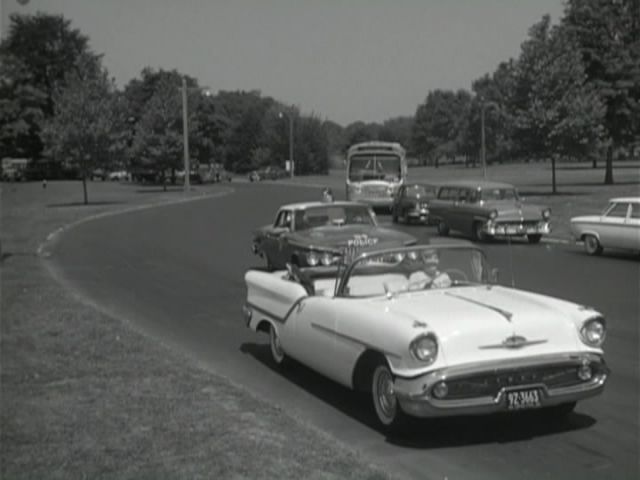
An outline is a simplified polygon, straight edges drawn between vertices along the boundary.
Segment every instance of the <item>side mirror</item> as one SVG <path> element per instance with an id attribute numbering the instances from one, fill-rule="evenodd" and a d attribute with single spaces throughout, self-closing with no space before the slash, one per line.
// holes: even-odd
<path id="1" fill-rule="evenodd" d="M 499 279 L 499 269 L 497 268 L 492 268 L 489 274 L 489 283 L 492 284 L 497 284 Z"/>

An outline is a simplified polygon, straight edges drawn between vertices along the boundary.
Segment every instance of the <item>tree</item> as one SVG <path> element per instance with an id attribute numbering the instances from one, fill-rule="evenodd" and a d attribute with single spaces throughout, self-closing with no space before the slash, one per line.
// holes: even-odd
<path id="1" fill-rule="evenodd" d="M 560 155 L 574 155 L 587 152 L 589 148 L 593 148 L 602 132 L 600 126 L 604 112 L 604 108 L 598 94 L 592 85 L 586 83 L 586 77 L 577 43 L 569 30 L 557 27 L 551 28 L 549 15 L 545 17 L 531 28 L 529 39 L 523 43 L 517 66 L 518 72 L 518 85 L 516 89 L 520 96 L 515 112 L 516 127 L 521 141 L 527 148 L 530 153 L 543 157 L 552 157 L 552 192 L 556 193 L 555 159 Z"/>
<path id="2" fill-rule="evenodd" d="M 64 84 L 52 95 L 54 114 L 45 124 L 43 135 L 48 154 L 60 161 L 69 162 L 79 169 L 83 183 L 84 203 L 88 203 L 87 180 L 94 168 L 107 166 L 113 157 L 114 151 L 118 144 L 114 141 L 114 137 L 122 127 L 120 122 L 122 115 L 117 106 L 114 83 L 109 80 L 106 70 L 97 68 L 91 57 L 80 61 L 78 67 L 71 70 L 65 79 Z"/>
<path id="3" fill-rule="evenodd" d="M 436 90 L 429 93 L 424 103 L 417 108 L 412 135 L 412 144 L 418 154 L 434 158 L 437 168 L 439 156 L 453 157 L 462 150 L 462 140 L 466 125 L 471 98 L 470 94 L 462 89 L 457 92 L 441 90 Z"/>
<path id="4" fill-rule="evenodd" d="M 163 76 L 155 86 L 155 90 L 152 96 L 146 101 L 144 111 L 135 126 L 135 135 L 132 146 L 133 155 L 136 159 L 136 169 L 154 171 L 157 177 L 161 179 L 165 189 L 167 180 L 170 172 L 172 177 L 183 164 L 183 147 L 182 100 L 179 90 L 179 84 L 170 76 Z M 185 172 L 186 176 L 190 172 Z"/>
<path id="5" fill-rule="evenodd" d="M 397 117 L 389 119 L 384 122 L 380 131 L 380 140 L 400 143 L 406 149 L 408 155 L 413 155 L 414 153 L 411 148 L 411 139 L 414 117 L 410 116 L 404 117 Z"/>
<path id="6" fill-rule="evenodd" d="M 0 57 L 2 68 L 0 114 L 0 134 L 3 150 L 10 155 L 37 158 L 42 154 L 41 123 L 54 115 L 54 96 L 68 73 L 77 68 L 80 63 L 91 63 L 98 65 L 100 57 L 89 50 L 88 38 L 81 34 L 79 30 L 71 28 L 71 23 L 62 16 L 39 13 L 35 15 L 11 15 L 9 33 L 0 46 Z"/>
<path id="7" fill-rule="evenodd" d="M 566 5 L 562 25 L 574 35 L 584 64 L 588 82 L 597 92 L 606 107 L 603 123 L 606 130 L 607 144 L 606 166 L 604 184 L 613 184 L 613 153 L 617 148 L 627 146 L 640 140 L 640 2 L 636 0 L 569 0 Z"/>
<path id="8" fill-rule="evenodd" d="M 465 154 L 474 158 L 475 166 L 475 158 L 481 150 L 481 119 L 483 103 L 485 107 L 485 143 L 488 156 L 501 162 L 508 161 L 517 156 L 521 156 L 524 152 L 518 150 L 518 145 L 514 142 L 513 115 L 514 92 L 517 79 L 516 62 L 511 58 L 508 62 L 501 62 L 493 74 L 484 76 L 472 82 L 472 89 L 475 93 L 475 97 L 472 101 L 470 106 L 466 132 L 462 136 L 462 148 Z"/>

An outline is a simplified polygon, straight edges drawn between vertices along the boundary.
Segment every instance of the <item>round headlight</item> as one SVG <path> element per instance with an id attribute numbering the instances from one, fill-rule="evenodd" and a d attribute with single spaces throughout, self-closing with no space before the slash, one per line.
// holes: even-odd
<path id="1" fill-rule="evenodd" d="M 438 353 L 438 345 L 437 340 L 433 334 L 426 334 L 418 337 L 411 342 L 410 349 L 413 356 L 418 360 L 429 364 L 434 362 Z"/>
<path id="2" fill-rule="evenodd" d="M 593 347 L 600 347 L 604 342 L 606 335 L 606 328 L 604 319 L 601 316 L 587 320 L 582 326 L 581 333 L 582 341 L 587 345 Z"/>
<path id="3" fill-rule="evenodd" d="M 332 264 L 333 262 L 333 255 L 327 252 L 324 252 L 320 257 L 320 261 L 324 266 L 328 266 Z"/>
<path id="4" fill-rule="evenodd" d="M 493 220 L 493 219 L 497 218 L 498 214 L 498 211 L 496 210 L 492 210 L 489 215 L 489 218 Z"/>
<path id="5" fill-rule="evenodd" d="M 542 217 L 546 220 L 548 220 L 550 218 L 551 214 L 551 210 L 547 208 L 542 211 Z"/>
<path id="6" fill-rule="evenodd" d="M 314 266 L 318 265 L 318 263 L 320 259 L 319 255 L 315 252 L 309 252 L 306 257 L 308 265 L 313 267 Z"/>

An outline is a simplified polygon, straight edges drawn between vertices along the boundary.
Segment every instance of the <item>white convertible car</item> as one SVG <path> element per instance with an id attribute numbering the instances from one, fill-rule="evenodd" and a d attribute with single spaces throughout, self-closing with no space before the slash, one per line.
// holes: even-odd
<path id="1" fill-rule="evenodd" d="M 273 360 L 278 364 L 291 357 L 349 388 L 370 392 L 376 416 L 383 427 L 391 429 L 405 423 L 408 418 L 476 414 L 533 409 L 559 416 L 570 414 L 577 401 L 602 393 L 609 371 L 604 360 L 602 346 L 606 331 L 604 317 L 592 308 L 550 297 L 494 284 L 498 272 L 488 267 L 483 252 L 469 243 L 448 242 L 441 245 L 427 245 L 361 252 L 343 265 L 302 269 L 288 264 L 287 270 L 272 272 L 250 270 L 246 273 L 247 301 L 243 308 L 246 324 L 253 330 L 268 333 Z"/>

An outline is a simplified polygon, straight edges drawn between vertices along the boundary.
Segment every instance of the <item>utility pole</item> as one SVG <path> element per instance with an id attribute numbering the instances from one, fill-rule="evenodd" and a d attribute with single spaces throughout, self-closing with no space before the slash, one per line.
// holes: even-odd
<path id="1" fill-rule="evenodd" d="M 184 184 L 184 192 L 187 193 L 190 191 L 190 166 L 189 151 L 188 128 L 188 118 L 187 95 L 187 83 L 186 76 L 182 76 L 182 100 L 183 122 L 183 136 L 184 158 L 184 169 L 185 173 Z"/>
<path id="2" fill-rule="evenodd" d="M 292 179 L 294 176 L 295 163 L 294 162 L 294 143 L 293 132 L 294 128 L 293 107 L 287 112 L 281 111 L 279 114 L 280 119 L 281 117 L 286 116 L 289 122 L 289 153 L 290 171 L 290 175 Z"/>

